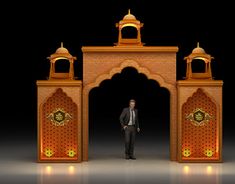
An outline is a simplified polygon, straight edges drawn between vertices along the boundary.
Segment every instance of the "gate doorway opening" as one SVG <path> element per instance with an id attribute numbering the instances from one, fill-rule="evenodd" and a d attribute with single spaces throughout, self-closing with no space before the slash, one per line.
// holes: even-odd
<path id="1" fill-rule="evenodd" d="M 110 79 L 102 81 L 99 86 L 92 89 L 89 94 L 89 159 L 109 159 L 120 158 L 124 156 L 124 136 L 120 126 L 119 117 L 123 108 L 128 106 L 129 100 L 133 98 L 136 100 L 136 107 L 139 111 L 140 131 L 136 136 L 135 153 L 136 157 L 147 159 L 149 158 L 160 159 L 169 159 L 170 115 L 170 93 L 166 88 L 160 87 L 157 81 L 147 78 L 145 74 L 140 73 L 133 67 L 126 67 L 121 72 L 116 74 Z"/>

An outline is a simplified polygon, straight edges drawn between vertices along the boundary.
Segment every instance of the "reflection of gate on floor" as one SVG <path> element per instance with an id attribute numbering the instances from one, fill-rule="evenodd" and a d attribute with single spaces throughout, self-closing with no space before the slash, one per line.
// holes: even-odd
<path id="1" fill-rule="evenodd" d="M 156 46 L 146 46 L 141 42 L 140 29 L 143 25 L 129 12 L 117 25 L 119 32 L 118 43 L 114 46 L 100 46 L 96 47 L 90 46 L 82 47 L 83 57 L 83 81 L 74 79 L 73 63 L 76 57 L 73 57 L 63 45 L 53 54 L 49 57 L 51 64 L 49 80 L 44 80 L 37 81 L 38 89 L 38 161 L 58 161 L 74 161 L 79 162 L 88 160 L 89 119 L 89 92 L 95 87 L 99 86 L 102 81 L 107 79 L 111 79 L 114 74 L 119 73 L 126 67 L 133 67 L 140 73 L 144 74 L 150 79 L 157 81 L 161 87 L 167 88 L 170 93 L 170 159 L 174 161 L 187 162 L 222 162 L 222 81 L 212 79 L 211 62 L 212 57 L 208 54 L 198 45 L 186 59 L 187 67 L 185 80 L 176 81 L 176 53 L 179 47 L 169 46 L 162 47 Z M 56 73 L 55 69 L 56 61 L 62 59 L 70 63 L 70 70 L 66 73 Z M 137 29 L 137 38 L 122 38 L 122 28 L 129 26 L 133 27 Z M 201 60 L 205 65 L 205 70 L 200 73 L 194 73 L 192 69 L 192 63 L 196 60 Z"/>

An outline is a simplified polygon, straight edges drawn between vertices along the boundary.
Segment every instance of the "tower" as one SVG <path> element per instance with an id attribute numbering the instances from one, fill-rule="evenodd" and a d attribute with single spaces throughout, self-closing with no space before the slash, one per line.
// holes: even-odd
<path id="1" fill-rule="evenodd" d="M 196 48 L 193 49 L 192 53 L 185 57 L 186 63 L 187 63 L 185 80 L 181 80 L 177 81 L 178 99 L 178 160 L 181 162 L 222 162 L 222 89 L 223 81 L 213 79 L 211 68 L 211 61 L 213 57 L 205 52 L 203 48 L 199 47 L 199 42 Z M 193 62 L 203 62 L 203 67 L 202 71 L 198 72 L 193 71 Z"/>
<path id="2" fill-rule="evenodd" d="M 199 41 L 197 44 L 197 47 L 193 49 L 192 53 L 188 56 L 183 59 L 185 59 L 187 64 L 186 73 L 186 78 L 187 80 L 192 79 L 212 79 L 211 62 L 212 59 L 214 59 L 211 55 L 207 54 L 204 49 L 199 46 Z M 197 73 L 192 71 L 192 62 L 196 62 L 200 61 L 200 60 L 204 62 L 204 70 L 203 72 L 199 72 Z"/>
<path id="3" fill-rule="evenodd" d="M 55 79 L 70 79 L 70 80 L 74 79 L 74 60 L 78 59 L 77 58 L 71 55 L 67 49 L 63 47 L 63 43 L 61 43 L 61 47 L 56 50 L 57 51 L 48 57 L 49 61 L 50 59 L 50 69 L 49 78 L 50 80 Z M 69 62 L 69 72 L 65 73 L 62 73 L 56 72 L 55 66 L 56 68 L 56 62 L 63 59 L 66 60 Z"/>
<path id="4" fill-rule="evenodd" d="M 118 22 L 120 23 L 116 23 L 116 27 L 117 27 L 119 31 L 118 40 L 117 46 L 129 46 L 127 45 L 134 46 L 141 46 L 144 44 L 141 41 L 141 32 L 140 30 L 142 26 L 143 28 L 143 23 L 142 23 L 138 20 L 136 18 L 133 14 L 132 15 L 129 8 L 128 13 L 128 14 L 123 17 L 123 19 Z M 137 37 L 135 38 L 123 38 L 123 36 L 122 32 L 123 28 L 127 28 L 125 27 L 132 27 L 136 29 L 137 33 Z"/>
<path id="5" fill-rule="evenodd" d="M 78 80 L 75 80 L 73 63 L 76 57 L 72 56 L 66 48 L 64 48 L 62 43 L 60 48 L 57 49 L 56 52 L 48 57 L 50 61 L 50 71 L 48 80 L 37 80 L 38 104 L 38 162 L 81 162 L 81 104 L 82 82 Z M 60 60 L 63 62 L 69 62 L 69 72 L 56 72 L 56 65 Z"/>

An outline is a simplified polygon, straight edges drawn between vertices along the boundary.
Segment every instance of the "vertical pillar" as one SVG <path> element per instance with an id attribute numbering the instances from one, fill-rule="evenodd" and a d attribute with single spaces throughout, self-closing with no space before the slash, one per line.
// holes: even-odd
<path id="1" fill-rule="evenodd" d="M 178 81 L 178 147 L 178 158 L 179 162 L 222 162 L 222 88 L 223 82 L 219 80 L 186 80 L 184 81 Z"/>
<path id="2" fill-rule="evenodd" d="M 41 80 L 37 81 L 38 97 L 38 162 L 81 162 L 82 158 L 82 141 L 81 143 L 82 136 L 81 125 L 82 127 L 81 110 L 82 106 L 81 105 L 82 85 L 82 81 L 58 80 Z"/>

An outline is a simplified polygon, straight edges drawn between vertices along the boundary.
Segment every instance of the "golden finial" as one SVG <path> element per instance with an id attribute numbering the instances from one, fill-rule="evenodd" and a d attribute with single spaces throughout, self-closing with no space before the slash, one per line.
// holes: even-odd
<path id="1" fill-rule="evenodd" d="M 199 49 L 200 45 L 199 47 L 199 42 L 197 42 L 197 46 Z"/>
<path id="2" fill-rule="evenodd" d="M 128 9 L 128 14 L 132 14 L 130 12 L 130 9 Z"/>
<path id="3" fill-rule="evenodd" d="M 61 42 L 61 47 L 63 47 L 63 42 Z"/>

